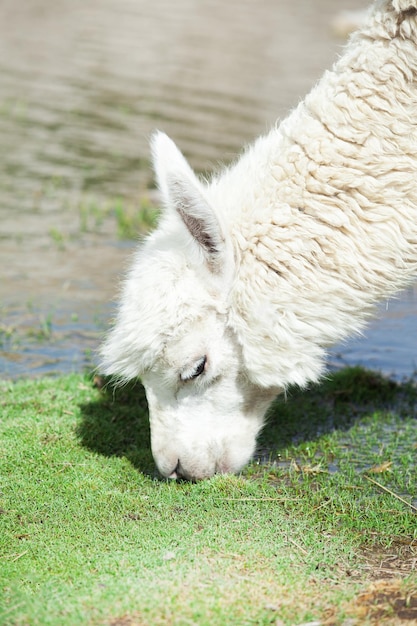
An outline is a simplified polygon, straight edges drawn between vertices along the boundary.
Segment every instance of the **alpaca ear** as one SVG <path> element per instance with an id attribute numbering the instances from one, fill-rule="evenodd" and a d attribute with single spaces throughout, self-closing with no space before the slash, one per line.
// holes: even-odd
<path id="1" fill-rule="evenodd" d="M 202 185 L 182 154 L 171 139 L 163 133 L 157 131 L 152 138 L 152 152 L 155 171 L 159 188 L 162 194 L 167 207 L 173 207 L 186 227 L 189 234 L 200 250 L 212 271 L 219 271 L 224 260 L 225 248 L 225 239 L 218 220 L 213 210 L 204 197 Z"/>

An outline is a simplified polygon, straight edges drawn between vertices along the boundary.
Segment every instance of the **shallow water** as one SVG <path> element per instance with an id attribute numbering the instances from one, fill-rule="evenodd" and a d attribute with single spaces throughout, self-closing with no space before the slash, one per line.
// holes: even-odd
<path id="1" fill-rule="evenodd" d="M 29 3 L 4 0 L 0 5 L 0 375 L 10 377 L 72 371 L 92 366 L 99 337 L 110 317 L 120 275 L 125 267 L 133 244 L 119 239 L 116 204 L 131 212 L 153 192 L 148 149 L 149 135 L 157 126 L 173 136 L 198 171 L 210 171 L 233 158 L 245 143 L 264 132 L 298 102 L 340 52 L 345 40 L 343 19 L 336 29 L 334 20 L 342 10 L 364 8 L 364 0 L 319 0 L 232 0 L 226 3 L 219 0 L 156 0 L 151 3 L 140 0 L 33 0 Z M 360 363 L 400 376 L 411 374 L 417 363 L 417 291 L 415 287 L 397 301 L 382 305 L 380 319 L 371 326 L 364 340 L 350 342 L 332 352 L 329 364 Z"/>
<path id="2" fill-rule="evenodd" d="M 391 299 L 381 303 L 376 312 L 376 316 L 360 337 L 354 338 L 343 344 L 332 349 L 329 356 L 329 365 L 333 367 L 340 367 L 346 365 L 362 365 L 369 368 L 379 370 L 395 379 L 400 380 L 417 374 L 417 286 L 404 291 L 397 299 Z"/>

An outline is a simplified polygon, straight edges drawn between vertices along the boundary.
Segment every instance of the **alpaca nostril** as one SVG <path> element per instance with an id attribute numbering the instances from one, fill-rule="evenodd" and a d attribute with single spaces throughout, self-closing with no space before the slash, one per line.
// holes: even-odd
<path id="1" fill-rule="evenodd" d="M 193 481 L 195 479 L 190 475 L 188 474 L 181 465 L 180 460 L 178 460 L 178 462 L 175 468 L 168 477 L 168 479 L 177 480 L 189 480 Z"/>
<path id="2" fill-rule="evenodd" d="M 179 464 L 180 466 L 179 459 L 177 463 L 177 464 L 172 472 L 168 475 L 168 479 L 170 479 L 174 480 L 180 477 L 179 468 Z"/>

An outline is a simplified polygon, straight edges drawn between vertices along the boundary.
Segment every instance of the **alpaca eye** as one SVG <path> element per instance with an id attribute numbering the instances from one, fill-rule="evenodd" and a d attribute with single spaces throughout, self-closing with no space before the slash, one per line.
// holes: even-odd
<path id="1" fill-rule="evenodd" d="M 196 362 L 192 367 L 186 370 L 181 373 L 181 380 L 185 382 L 192 380 L 197 378 L 204 372 L 207 359 L 208 357 L 204 356 Z"/>
<path id="2" fill-rule="evenodd" d="M 204 356 L 198 363 L 196 367 L 195 371 L 192 377 L 192 378 L 196 378 L 201 375 L 204 371 L 206 363 L 206 356 Z"/>

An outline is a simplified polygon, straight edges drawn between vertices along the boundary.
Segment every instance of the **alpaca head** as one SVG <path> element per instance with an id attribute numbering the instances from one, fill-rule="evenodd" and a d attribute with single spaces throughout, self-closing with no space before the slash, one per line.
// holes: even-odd
<path id="1" fill-rule="evenodd" d="M 117 321 L 102 350 L 104 372 L 126 379 L 140 376 L 145 388 L 149 407 L 152 451 L 159 470 L 166 477 L 183 477 L 194 480 L 208 477 L 214 474 L 239 471 L 248 461 L 254 452 L 257 435 L 263 425 L 264 413 L 277 390 L 263 389 L 251 381 L 243 361 L 242 349 L 230 324 L 228 298 L 234 276 L 234 263 L 232 246 L 222 225 L 206 198 L 206 192 L 173 142 L 159 132 L 153 139 L 153 152 L 158 183 L 165 203 L 165 208 L 158 228 L 140 249 L 125 284 Z"/>

